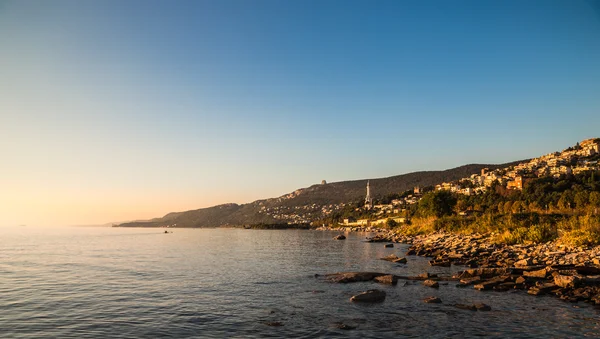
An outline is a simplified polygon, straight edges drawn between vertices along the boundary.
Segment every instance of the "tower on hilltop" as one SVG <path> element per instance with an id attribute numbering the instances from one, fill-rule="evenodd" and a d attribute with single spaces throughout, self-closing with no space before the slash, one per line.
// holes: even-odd
<path id="1" fill-rule="evenodd" d="M 367 208 L 371 208 L 372 206 L 372 198 L 370 192 L 370 184 L 368 180 L 366 188 L 365 206 Z"/>

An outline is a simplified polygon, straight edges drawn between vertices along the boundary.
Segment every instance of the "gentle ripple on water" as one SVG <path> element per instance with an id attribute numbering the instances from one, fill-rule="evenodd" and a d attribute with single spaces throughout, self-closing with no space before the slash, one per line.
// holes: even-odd
<path id="1" fill-rule="evenodd" d="M 354 270 L 384 271 L 401 275 L 414 275 L 427 271 L 447 274 L 460 268 L 429 268 L 426 258 L 410 257 L 407 265 L 396 265 L 377 259 L 388 254 L 405 252 L 406 245 L 386 250 L 382 245 L 362 242 L 364 235 L 351 234 L 346 241 L 333 241 L 331 232 L 303 231 L 263 231 L 232 229 L 175 229 L 171 235 L 156 229 L 84 228 L 22 228 L 4 229 L 0 244 L 0 337 L 15 338 L 122 338 L 325 337 L 347 337 L 366 338 L 399 337 L 457 338 L 472 337 L 524 338 L 535 337 L 597 337 L 600 329 L 597 309 L 583 304 L 571 305 L 551 297 L 532 297 L 522 292 L 479 292 L 473 289 L 458 289 L 452 282 L 435 290 L 414 282 L 401 282 L 396 286 L 383 286 L 372 283 L 330 284 L 314 278 L 314 274 Z M 388 294 L 384 303 L 372 305 L 353 304 L 348 300 L 353 294 L 371 288 L 383 288 Z M 450 304 L 483 302 L 492 306 L 492 312 L 473 312 L 453 308 Z M 421 299 L 431 295 L 440 296 L 442 304 L 424 304 Z M 334 328 L 337 321 L 358 327 L 354 330 L 346 331 Z M 269 327 L 265 322 L 282 322 L 282 327 Z"/>

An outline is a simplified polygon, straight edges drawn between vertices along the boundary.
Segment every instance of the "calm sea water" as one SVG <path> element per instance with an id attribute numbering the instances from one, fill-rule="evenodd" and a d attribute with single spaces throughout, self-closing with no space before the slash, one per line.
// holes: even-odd
<path id="1" fill-rule="evenodd" d="M 521 292 L 479 292 L 470 288 L 460 289 L 450 283 L 435 290 L 414 282 L 401 282 L 396 286 L 384 286 L 373 283 L 329 284 L 313 276 L 337 271 L 372 270 L 413 276 L 423 272 L 450 272 L 451 268 L 430 268 L 424 258 L 410 257 L 407 265 L 396 265 L 377 258 L 394 253 L 405 253 L 406 245 L 387 250 L 382 244 L 363 243 L 365 234 L 351 234 L 346 241 L 333 241 L 331 232 L 309 231 L 267 231 L 228 229 L 173 229 L 173 234 L 164 234 L 162 229 L 74 228 L 1 228 L 0 243 L 0 338 L 119 338 L 340 337 L 513 337 L 598 337 L 600 330 L 598 309 L 584 304 L 573 305 L 551 297 L 533 297 Z M 384 289 L 388 295 L 384 303 L 369 305 L 354 304 L 348 300 L 353 294 L 372 288 Z M 492 306 L 492 312 L 475 312 L 454 308 L 449 304 L 483 302 Z M 428 296 L 440 296 L 443 304 L 425 304 L 421 300 Z M 357 327 L 349 331 L 335 328 L 337 322 Z M 267 326 L 267 322 L 281 322 L 282 327 Z"/>

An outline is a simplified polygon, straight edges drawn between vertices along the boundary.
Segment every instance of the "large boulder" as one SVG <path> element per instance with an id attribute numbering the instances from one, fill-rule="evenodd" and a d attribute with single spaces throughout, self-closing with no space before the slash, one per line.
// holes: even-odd
<path id="1" fill-rule="evenodd" d="M 573 288 L 577 287 L 580 283 L 581 281 L 581 277 L 577 276 L 559 275 L 561 274 L 554 276 L 554 284 L 560 287 L 565 288 Z"/>
<path id="2" fill-rule="evenodd" d="M 382 302 L 385 300 L 386 294 L 384 291 L 380 290 L 372 289 L 374 290 L 370 290 L 366 291 L 354 296 L 352 296 L 350 300 L 354 302 Z"/>

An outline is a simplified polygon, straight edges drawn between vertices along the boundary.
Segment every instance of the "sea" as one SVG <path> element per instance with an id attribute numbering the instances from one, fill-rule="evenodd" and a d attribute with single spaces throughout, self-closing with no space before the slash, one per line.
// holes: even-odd
<path id="1" fill-rule="evenodd" d="M 0 227 L 0 338 L 350 338 L 568 338 L 600 336 L 600 314 L 598 308 L 584 303 L 571 304 L 550 296 L 533 297 L 522 291 L 482 292 L 469 288 L 457 288 L 455 282 L 442 283 L 438 289 L 423 286 L 419 281 L 400 281 L 395 287 L 368 282 L 345 284 L 328 283 L 322 278 L 323 274 L 345 271 L 375 271 L 407 276 L 426 272 L 448 274 L 464 268 L 429 267 L 427 258 L 409 256 L 407 264 L 396 264 L 378 259 L 391 254 L 403 256 L 409 246 L 396 244 L 394 248 L 384 248 L 383 243 L 365 243 L 366 233 L 351 233 L 346 240 L 333 240 L 334 232 L 307 230 L 186 229 L 166 229 L 91 227 Z M 388 295 L 383 303 L 361 304 L 349 301 L 352 295 L 374 288 L 384 290 Z M 485 303 L 493 309 L 488 312 L 463 310 L 453 304 Z M 422 299 L 434 295 L 442 299 L 441 304 L 426 304 Z"/>

